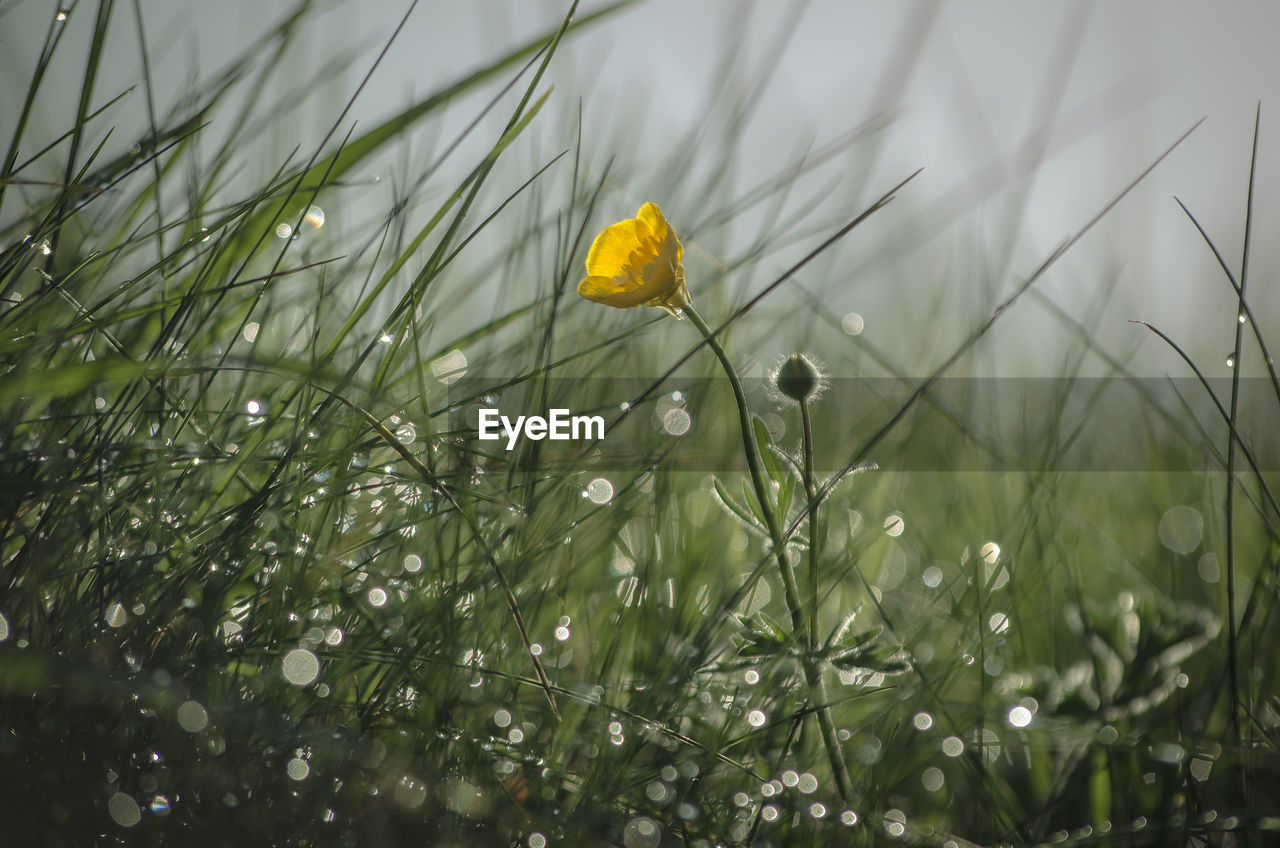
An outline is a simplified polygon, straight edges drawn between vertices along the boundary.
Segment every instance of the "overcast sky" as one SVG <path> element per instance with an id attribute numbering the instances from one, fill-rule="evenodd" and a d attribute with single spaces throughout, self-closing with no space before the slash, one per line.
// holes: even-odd
<path id="1" fill-rule="evenodd" d="M 870 192 L 925 167 L 879 239 L 931 229 L 934 217 L 951 223 L 932 242 L 948 252 L 972 241 L 974 253 L 1001 251 L 1013 209 L 1020 226 L 1010 254 L 1010 268 L 1027 272 L 1195 121 L 1207 120 L 1177 152 L 1044 283 L 1044 291 L 1065 305 L 1090 298 L 1094 278 L 1121 272 L 1123 292 L 1106 330 L 1124 334 L 1128 317 L 1150 318 L 1181 338 L 1209 337 L 1226 353 L 1233 307 L 1211 257 L 1173 200 L 1175 194 L 1191 207 L 1238 267 L 1254 106 L 1264 103 L 1254 227 L 1258 233 L 1276 232 L 1280 169 L 1278 122 L 1280 4 L 1175 2 L 1071 3 L 978 2 L 922 4 L 817 0 L 813 3 L 647 0 L 576 36 L 555 65 L 553 107 L 563 117 L 583 103 L 585 139 L 606 139 L 610 129 L 643 114 L 641 143 L 628 156 L 661 160 L 670 143 L 704 118 L 714 70 L 727 49 L 739 54 L 745 74 L 771 60 L 770 45 L 783 44 L 754 118 L 744 130 L 744 147 L 762 172 L 776 170 L 802 143 L 829 140 L 878 114 L 892 113 L 893 124 L 850 165 Z M 350 117 L 366 126 L 422 94 L 556 23 L 566 2 L 436 2 L 422 0 Z M 390 0 L 328 3 L 292 59 L 296 85 L 315 77 L 321 94 L 300 113 L 296 138 L 265 140 L 282 151 L 296 143 L 318 142 L 409 4 Z M 219 4 L 141 0 L 162 104 L 181 92 L 194 68 L 210 73 L 290 7 L 284 0 L 225 0 Z M 53 4 L 47 0 L 0 1 L 0 129 L 6 140 Z M 107 70 L 98 90 L 104 96 L 138 80 L 137 35 L 130 4 L 121 3 Z M 64 115 L 40 113 L 32 124 L 37 135 L 63 128 L 75 108 L 79 67 L 56 66 L 46 86 L 66 92 Z M 863 280 L 864 289 L 833 295 L 842 310 L 863 303 L 869 320 L 905 296 Z M 1275 239 L 1258 238 L 1251 261 L 1260 281 L 1278 266 Z M 322 76 L 322 63 L 353 49 L 359 57 L 345 77 Z M 90 28 L 95 6 L 85 0 L 72 10 L 72 39 Z M 450 107 L 451 126 L 462 127 L 482 100 L 472 99 Z M 1280 315 L 1277 298 L 1258 284 L 1255 311 Z M 1029 178 L 1022 158 L 1043 145 L 1043 157 Z M 625 194 L 654 201 L 640 177 Z M 567 122 L 556 118 L 538 131 L 564 136 Z M 666 208 L 675 223 L 698 217 L 692 210 Z M 874 243 L 850 245 L 853 257 L 873 254 Z M 622 170 L 641 175 L 649 162 L 635 161 Z M 550 137 L 544 150 L 565 145 L 563 137 Z M 1015 274 L 989 296 L 1016 285 Z"/>

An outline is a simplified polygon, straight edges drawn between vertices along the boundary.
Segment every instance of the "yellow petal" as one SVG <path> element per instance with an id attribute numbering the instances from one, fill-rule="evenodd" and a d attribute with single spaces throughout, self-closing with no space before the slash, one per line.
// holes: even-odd
<path id="1" fill-rule="evenodd" d="M 647 225 L 656 240 L 657 244 L 656 250 L 660 255 L 665 250 L 672 250 L 674 254 L 674 262 L 678 264 L 682 261 L 683 253 L 682 247 L 676 235 L 657 206 L 650 202 L 643 205 L 637 214 L 638 219 Z"/>
<path id="2" fill-rule="evenodd" d="M 640 223 L 635 219 L 629 219 L 613 224 L 606 228 L 597 236 L 588 253 L 586 262 L 588 276 L 613 277 L 623 274 L 632 261 L 631 254 L 641 247 Z"/>
<path id="3" fill-rule="evenodd" d="M 651 202 L 647 202 L 638 210 L 637 219 L 644 223 L 659 244 L 667 240 L 670 228 L 665 218 L 657 206 Z"/>
<path id="4" fill-rule="evenodd" d="M 579 283 L 577 291 L 584 298 L 595 302 L 619 308 L 626 308 L 643 305 L 654 296 L 652 292 L 644 286 L 626 287 L 618 285 L 614 278 L 601 276 L 588 276 Z"/>

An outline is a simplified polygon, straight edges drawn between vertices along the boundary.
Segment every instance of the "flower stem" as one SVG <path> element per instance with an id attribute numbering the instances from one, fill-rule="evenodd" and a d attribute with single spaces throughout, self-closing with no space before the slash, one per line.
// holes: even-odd
<path id="1" fill-rule="evenodd" d="M 815 650 L 816 628 L 808 619 L 799 599 L 800 593 L 794 569 L 787 555 L 780 528 L 765 481 L 751 416 L 740 380 L 726 353 L 710 328 L 692 305 L 685 305 L 682 310 L 702 335 L 716 356 L 730 383 L 738 413 L 744 449 L 754 491 L 770 537 L 774 556 L 778 565 L 786 603 L 791 617 L 793 637 L 800 646 L 799 653 L 810 697 L 813 702 L 821 736 L 841 798 L 847 804 L 853 803 L 852 783 L 839 746 L 839 741 L 827 699 L 822 673 Z M 811 439 L 807 439 L 806 474 L 806 491 L 812 503 L 812 458 Z M 811 585 L 816 601 L 816 558 L 811 554 Z M 812 532 L 814 518 L 811 510 L 810 519 Z"/>
<path id="2" fill-rule="evenodd" d="M 681 308 L 701 333 L 719 361 L 730 382 L 738 412 L 746 457 L 754 491 L 759 502 L 770 537 L 774 544 L 775 553 L 779 553 L 780 530 L 767 491 L 749 410 L 739 377 L 719 341 L 704 320 L 690 304 Z"/>
<path id="3" fill-rule="evenodd" d="M 803 486 L 809 506 L 808 516 L 809 540 L 808 573 L 810 596 L 808 637 L 810 651 L 814 653 L 818 649 L 817 616 L 819 605 L 818 563 L 820 558 L 819 521 L 819 503 L 813 475 L 814 456 L 811 419 L 808 398 L 800 401 L 803 434 L 802 441 L 802 455 Z"/>

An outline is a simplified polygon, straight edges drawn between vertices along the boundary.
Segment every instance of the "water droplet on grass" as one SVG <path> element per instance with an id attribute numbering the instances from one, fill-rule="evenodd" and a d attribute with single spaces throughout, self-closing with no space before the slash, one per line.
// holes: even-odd
<path id="1" fill-rule="evenodd" d="M 318 657 L 311 651 L 301 648 L 289 651 L 282 660 L 282 672 L 286 680 L 291 684 L 297 686 L 305 686 L 315 681 L 319 674 L 320 666 Z"/>
<path id="2" fill-rule="evenodd" d="M 310 773 L 310 766 L 306 761 L 297 757 L 290 759 L 286 767 L 286 772 L 291 780 L 300 782 L 306 779 Z"/>
<path id="3" fill-rule="evenodd" d="M 664 431 L 669 435 L 678 437 L 687 433 L 692 426 L 692 419 L 688 412 L 680 408 L 672 408 L 663 416 L 662 423 Z"/>
<path id="4" fill-rule="evenodd" d="M 113 821 L 120 826 L 127 828 L 137 825 L 141 820 L 141 811 L 136 801 L 129 795 L 123 792 L 117 792 L 108 800 L 108 812 Z"/>
<path id="5" fill-rule="evenodd" d="M 176 719 L 179 726 L 184 730 L 190 733 L 197 733 L 205 729 L 208 724 L 208 713 L 200 703 L 192 700 L 188 700 L 181 704 L 176 711 Z"/>
<path id="6" fill-rule="evenodd" d="M 1017 728 L 1025 728 L 1031 723 L 1033 716 L 1032 712 L 1025 706 L 1019 705 L 1010 709 L 1007 715 L 1007 720 L 1010 725 Z"/>
<path id="7" fill-rule="evenodd" d="M 109 607 L 104 617 L 107 624 L 113 628 L 119 628 L 124 626 L 128 620 L 128 614 L 123 604 L 119 602 L 115 602 Z"/>
<path id="8" fill-rule="evenodd" d="M 1198 511 L 1189 506 L 1179 505 L 1171 508 L 1165 512 L 1161 518 L 1158 529 L 1160 541 L 1167 548 L 1175 553 L 1188 554 L 1199 545 L 1203 532 L 1203 519 Z"/>
<path id="9" fill-rule="evenodd" d="M 451 384 L 466 375 L 468 367 L 468 361 L 466 357 L 460 350 L 454 349 L 433 361 L 430 366 L 433 374 L 441 383 Z"/>
<path id="10" fill-rule="evenodd" d="M 661 826 L 654 820 L 644 816 L 637 816 L 629 821 L 624 828 L 623 839 L 626 848 L 657 848 L 661 842 Z"/>
<path id="11" fill-rule="evenodd" d="M 325 224 L 325 214 L 321 208 L 313 205 L 308 207 L 305 213 L 302 221 L 302 225 L 316 231 Z"/>
<path id="12" fill-rule="evenodd" d="M 610 502 L 614 495 L 614 488 L 611 482 L 604 478 L 595 478 L 588 483 L 585 492 L 587 496 L 593 503 L 600 504 L 606 504 Z"/>

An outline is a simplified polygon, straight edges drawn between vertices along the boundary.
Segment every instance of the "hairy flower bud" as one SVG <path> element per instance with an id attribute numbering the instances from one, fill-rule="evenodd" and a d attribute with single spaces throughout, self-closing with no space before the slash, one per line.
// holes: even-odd
<path id="1" fill-rule="evenodd" d="M 774 385 L 780 394 L 797 402 L 803 403 L 816 398 L 823 387 L 823 377 L 816 365 L 805 355 L 793 354 L 782 361 L 772 374 Z"/>

